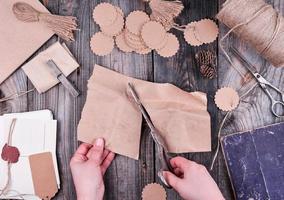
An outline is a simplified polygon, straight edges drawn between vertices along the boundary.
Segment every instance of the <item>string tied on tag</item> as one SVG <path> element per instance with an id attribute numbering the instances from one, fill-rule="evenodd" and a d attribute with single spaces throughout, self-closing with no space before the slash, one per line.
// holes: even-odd
<path id="1" fill-rule="evenodd" d="M 217 142 L 217 146 L 211 163 L 210 167 L 210 171 L 212 171 L 214 167 L 215 161 L 216 163 L 217 156 L 218 156 L 221 144 L 221 136 L 222 136 L 221 132 L 224 126 L 226 121 L 231 115 L 234 111 L 233 109 L 232 111 L 230 111 L 226 112 L 226 113 L 219 127 L 217 135 L 218 139 Z M 256 83 L 252 85 L 244 94 L 240 96 L 240 101 L 243 101 L 244 98 L 259 84 L 257 83 Z"/>
<path id="2" fill-rule="evenodd" d="M 74 30 L 78 30 L 77 27 L 76 17 L 70 16 L 63 16 L 40 12 L 30 5 L 26 3 L 22 2 L 18 2 L 13 5 L 13 12 L 18 20 L 25 22 L 40 22 L 44 23 L 48 27 L 56 34 L 61 38 L 67 41 L 74 41 L 74 37 L 73 32 Z"/>
<path id="3" fill-rule="evenodd" d="M 10 184 L 11 180 L 11 165 L 14 163 L 18 162 L 18 161 L 20 154 L 18 148 L 12 146 L 12 134 L 13 134 L 17 119 L 13 118 L 11 123 L 10 125 L 7 142 L 2 149 L 1 156 L 2 159 L 7 162 L 7 179 L 6 183 L 2 189 L 0 189 L 0 196 L 7 193 L 9 191 L 8 188 Z"/>
<path id="4" fill-rule="evenodd" d="M 214 42 L 218 36 L 219 32 L 218 26 L 214 20 L 206 18 L 205 18 L 198 21 L 193 21 L 189 23 L 186 25 L 181 25 L 174 23 L 171 27 L 179 31 L 183 32 L 184 38 L 188 44 L 192 45 L 193 46 L 199 46 L 203 44 L 208 44 Z"/>
<path id="5" fill-rule="evenodd" d="M 17 163 L 20 155 L 20 153 L 17 147 L 12 146 L 12 134 L 13 134 L 16 122 L 16 119 L 14 118 L 11 123 L 9 131 L 7 143 L 3 146 L 2 150 L 1 157 L 3 160 L 8 162 L 9 163 Z"/>
<path id="6" fill-rule="evenodd" d="M 15 147 L 12 146 L 12 137 L 17 120 L 16 118 L 13 118 L 10 125 L 7 142 L 4 146 L 2 150 L 1 156 L 3 160 L 7 161 L 7 179 L 5 184 L 3 188 L 0 189 L 0 197 L 3 195 L 7 196 L 5 197 L 13 198 L 26 199 L 25 196 L 28 195 L 33 195 L 31 194 L 22 194 L 16 190 L 10 189 L 9 188 L 11 181 L 11 170 L 12 164 L 17 162 L 20 155 L 20 154 L 19 150 Z"/>

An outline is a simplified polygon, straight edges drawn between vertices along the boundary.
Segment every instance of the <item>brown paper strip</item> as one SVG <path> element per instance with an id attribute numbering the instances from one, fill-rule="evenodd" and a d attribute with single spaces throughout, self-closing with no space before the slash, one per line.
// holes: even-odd
<path id="1" fill-rule="evenodd" d="M 36 195 L 42 199 L 46 200 L 50 199 L 56 194 L 58 190 L 57 185 L 55 172 L 52 157 L 52 155 L 49 151 L 45 153 L 36 154 L 29 156 L 29 159 L 30 165 L 35 193 L 35 195 Z"/>

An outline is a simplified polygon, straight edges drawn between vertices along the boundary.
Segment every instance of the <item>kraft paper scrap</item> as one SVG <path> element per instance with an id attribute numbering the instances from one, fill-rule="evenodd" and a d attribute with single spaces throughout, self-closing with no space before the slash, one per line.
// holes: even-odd
<path id="1" fill-rule="evenodd" d="M 44 51 L 43 51 L 36 56 L 22 67 L 25 73 L 31 81 L 39 93 L 43 93 L 45 92 L 54 86 L 59 83 L 59 80 L 54 76 L 51 68 L 47 65 L 48 60 L 52 59 L 56 64 L 63 74 L 67 77 L 75 70 L 79 67 L 79 65 L 65 44 L 60 44 L 60 42 L 56 42 L 49 47 Z"/>
<path id="2" fill-rule="evenodd" d="M 188 93 L 170 84 L 163 84 L 153 83 L 132 78 L 118 73 L 95 64 L 94 72 L 88 82 L 88 91 L 87 98 L 78 127 L 78 139 L 83 142 L 92 143 L 95 138 L 103 137 L 106 141 L 106 148 L 116 153 L 124 155 L 135 159 L 139 159 L 140 136 L 142 120 L 142 116 L 140 112 L 133 101 L 128 89 L 128 82 L 133 83 L 156 128 L 159 130 L 167 143 L 170 152 L 174 153 L 195 152 L 203 152 L 211 150 L 211 142 L 210 117 L 207 111 L 207 101 L 206 94 L 199 92 L 194 92 Z"/>
<path id="3" fill-rule="evenodd" d="M 20 0 L 5 0 L 6 1 L 1 1 L 0 10 L 0 75 L 0 84 L 14 72 L 25 61 L 39 48 L 54 34 L 49 28 L 44 25 L 37 22 L 31 23 L 26 23 L 18 20 L 13 13 L 12 9 L 12 5 Z M 36 9 L 43 12 L 49 12 L 38 0 L 21 0 L 20 1 L 28 3 Z"/>

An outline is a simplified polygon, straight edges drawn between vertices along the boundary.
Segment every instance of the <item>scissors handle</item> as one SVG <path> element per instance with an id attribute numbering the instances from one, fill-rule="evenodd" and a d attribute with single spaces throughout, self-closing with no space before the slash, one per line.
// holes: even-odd
<path id="1" fill-rule="evenodd" d="M 273 100 L 271 104 L 271 110 L 273 114 L 277 117 L 283 117 L 284 115 L 284 103 L 281 101 L 277 101 Z M 280 110 L 281 108 L 281 112 L 280 114 L 277 110 L 277 104 L 279 109 L 279 107 L 281 107 Z"/>
<path id="2" fill-rule="evenodd" d="M 163 175 L 163 171 L 168 171 L 173 172 L 173 170 L 170 164 L 170 160 L 171 158 L 167 152 L 166 152 L 162 146 L 159 145 L 157 146 L 158 150 L 160 165 L 161 165 L 160 169 L 158 173 L 158 176 L 162 182 L 166 187 L 170 189 L 172 188 L 165 179 Z"/>
<path id="3" fill-rule="evenodd" d="M 280 102 L 283 102 L 284 104 L 284 93 L 279 89 L 273 85 L 269 83 L 266 83 L 266 85 L 267 85 L 274 90 L 279 94 L 280 94 L 281 98 Z"/>
<path id="4" fill-rule="evenodd" d="M 274 86 L 270 84 L 263 84 L 262 82 L 261 86 L 263 90 L 268 96 L 270 98 L 271 104 L 271 112 L 272 112 L 274 116 L 279 117 L 283 117 L 284 115 L 284 110 L 283 93 L 279 90 L 277 89 L 279 88 L 274 88 Z M 277 92 L 281 94 L 281 101 L 278 101 L 272 97 L 271 93 L 269 92 L 267 87 L 266 86 L 266 85 L 270 86 L 272 88 Z M 280 115 L 279 112 L 277 110 L 277 108 L 281 109 Z"/>
<path id="5" fill-rule="evenodd" d="M 157 148 L 158 158 L 161 166 L 159 172 L 158 171 L 158 176 L 162 182 L 166 187 L 170 189 L 172 188 L 165 179 L 162 172 L 164 171 L 168 171 L 173 172 L 173 170 L 170 164 L 170 160 L 171 158 L 168 153 L 168 149 L 167 146 L 156 129 L 152 130 L 151 129 L 151 134 L 155 142 Z"/>

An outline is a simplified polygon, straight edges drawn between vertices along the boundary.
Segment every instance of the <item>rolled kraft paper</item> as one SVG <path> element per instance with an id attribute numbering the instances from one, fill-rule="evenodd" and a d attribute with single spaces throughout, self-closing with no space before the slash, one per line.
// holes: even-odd
<path id="1" fill-rule="evenodd" d="M 279 13 L 266 3 L 262 0 L 227 0 L 220 11 L 216 16 L 218 20 L 219 20 L 231 29 L 240 24 L 246 23 L 233 30 L 236 35 L 255 48 L 259 54 L 260 54 L 272 64 L 276 67 L 284 67 L 284 22 L 283 18 Z"/>

